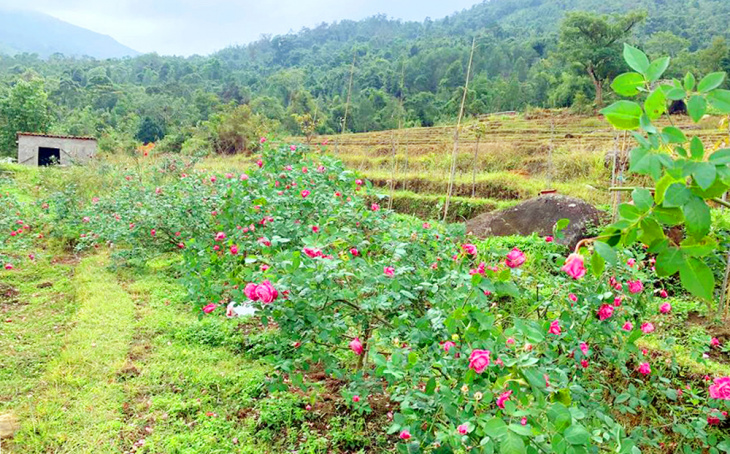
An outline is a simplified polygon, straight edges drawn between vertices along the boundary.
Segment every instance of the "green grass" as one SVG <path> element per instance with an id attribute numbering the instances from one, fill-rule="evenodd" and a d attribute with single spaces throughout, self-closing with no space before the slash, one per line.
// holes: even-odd
<path id="1" fill-rule="evenodd" d="M 96 453 L 117 452 L 115 440 L 121 426 L 119 414 L 125 391 L 116 380 L 116 374 L 124 364 L 128 346 L 133 334 L 134 306 L 129 296 L 104 269 L 105 262 L 102 256 L 95 256 L 83 260 L 76 270 L 73 282 L 78 309 L 74 319 L 74 326 L 65 338 L 65 347 L 49 365 L 36 390 L 36 405 L 22 421 L 23 427 L 15 439 L 16 447 L 23 447 L 21 452 L 63 452 Z"/>

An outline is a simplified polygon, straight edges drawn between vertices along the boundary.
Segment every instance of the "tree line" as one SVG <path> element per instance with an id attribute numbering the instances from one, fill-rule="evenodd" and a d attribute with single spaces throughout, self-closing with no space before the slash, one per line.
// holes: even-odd
<path id="1" fill-rule="evenodd" d="M 227 48 L 209 56 L 172 57 L 149 54 L 133 58 L 102 60 L 54 55 L 44 60 L 31 53 L 0 57 L 0 154 L 13 154 L 16 131 L 54 132 L 99 137 L 102 150 L 133 150 L 139 142 L 155 142 L 166 151 L 193 153 L 232 153 L 256 149 L 258 136 L 268 131 L 292 134 L 359 132 L 453 122 L 458 112 L 472 37 L 477 43 L 465 109 L 466 116 L 539 107 L 569 107 L 578 112 L 592 112 L 612 98 L 603 92 L 613 78 L 625 69 L 620 58 L 622 43 L 630 42 L 644 49 L 650 57 L 670 55 L 674 63 L 666 77 L 680 77 L 687 71 L 702 73 L 730 70 L 730 50 L 726 38 L 730 4 L 721 0 L 663 0 L 660 9 L 653 0 L 630 1 L 635 10 L 627 11 L 622 0 L 493 0 L 437 21 L 404 22 L 376 16 L 360 21 L 345 21 L 279 36 L 266 36 L 248 45 Z"/>

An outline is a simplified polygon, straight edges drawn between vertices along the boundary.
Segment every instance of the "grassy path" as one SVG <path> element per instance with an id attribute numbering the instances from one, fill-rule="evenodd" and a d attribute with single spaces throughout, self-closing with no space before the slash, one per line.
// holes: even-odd
<path id="1" fill-rule="evenodd" d="M 0 332 L 0 347 L 14 353 L 0 359 L 0 414 L 11 411 L 22 424 L 14 439 L 3 441 L 1 453 L 230 453 L 279 452 L 270 446 L 271 439 L 259 439 L 260 432 L 255 415 L 272 403 L 266 399 L 265 376 L 268 368 L 240 355 L 242 337 L 237 328 L 237 322 L 214 317 L 200 319 L 184 304 L 185 293 L 168 273 L 169 262 L 160 260 L 143 270 L 110 272 L 105 254 L 84 258 L 75 268 L 72 263 L 40 263 L 34 268 L 1 277 L 14 292 L 13 306 L 8 299 L 2 300 L 6 317 L 15 317 Z M 286 424 L 302 403 L 292 398 L 281 410 L 267 413 L 275 424 Z M 53 279 L 53 286 L 38 290 L 38 284 Z"/>
<path id="2" fill-rule="evenodd" d="M 103 256 L 93 256 L 83 260 L 77 268 L 73 283 L 78 308 L 74 320 L 74 326 L 67 334 L 64 347 L 57 358 L 50 363 L 40 383 L 40 391 L 36 396 L 34 410 L 23 423 L 23 429 L 14 440 L 19 452 L 55 452 L 96 453 L 117 452 L 116 441 L 120 428 L 119 411 L 124 400 L 124 388 L 116 379 L 118 371 L 124 366 L 129 345 L 133 336 L 134 304 L 127 293 L 105 269 L 106 261 Z"/>

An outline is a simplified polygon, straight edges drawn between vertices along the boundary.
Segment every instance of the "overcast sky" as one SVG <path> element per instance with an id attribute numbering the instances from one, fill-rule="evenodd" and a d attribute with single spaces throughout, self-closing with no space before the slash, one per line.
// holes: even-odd
<path id="1" fill-rule="evenodd" d="M 440 18 L 473 5 L 482 0 L 204 0 L 23 0 L 0 0 L 0 6 L 29 9 L 42 12 L 79 26 L 111 36 L 121 43 L 141 52 L 156 52 L 167 55 L 208 54 L 232 44 L 244 44 L 256 40 L 263 34 L 281 34 L 322 23 L 345 19 L 360 19 L 381 13 L 393 18 L 422 21 L 425 17 Z"/>

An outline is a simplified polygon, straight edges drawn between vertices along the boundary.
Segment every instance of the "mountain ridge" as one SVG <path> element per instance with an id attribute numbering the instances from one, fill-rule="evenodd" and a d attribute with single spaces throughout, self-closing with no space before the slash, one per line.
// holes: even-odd
<path id="1" fill-rule="evenodd" d="M 43 59 L 58 53 L 66 56 L 83 57 L 92 57 L 98 59 L 133 57 L 141 53 L 120 43 L 110 36 L 92 31 L 69 23 L 49 15 L 34 11 L 0 8 L 0 54 L 12 55 L 20 53 L 36 53 Z"/>

